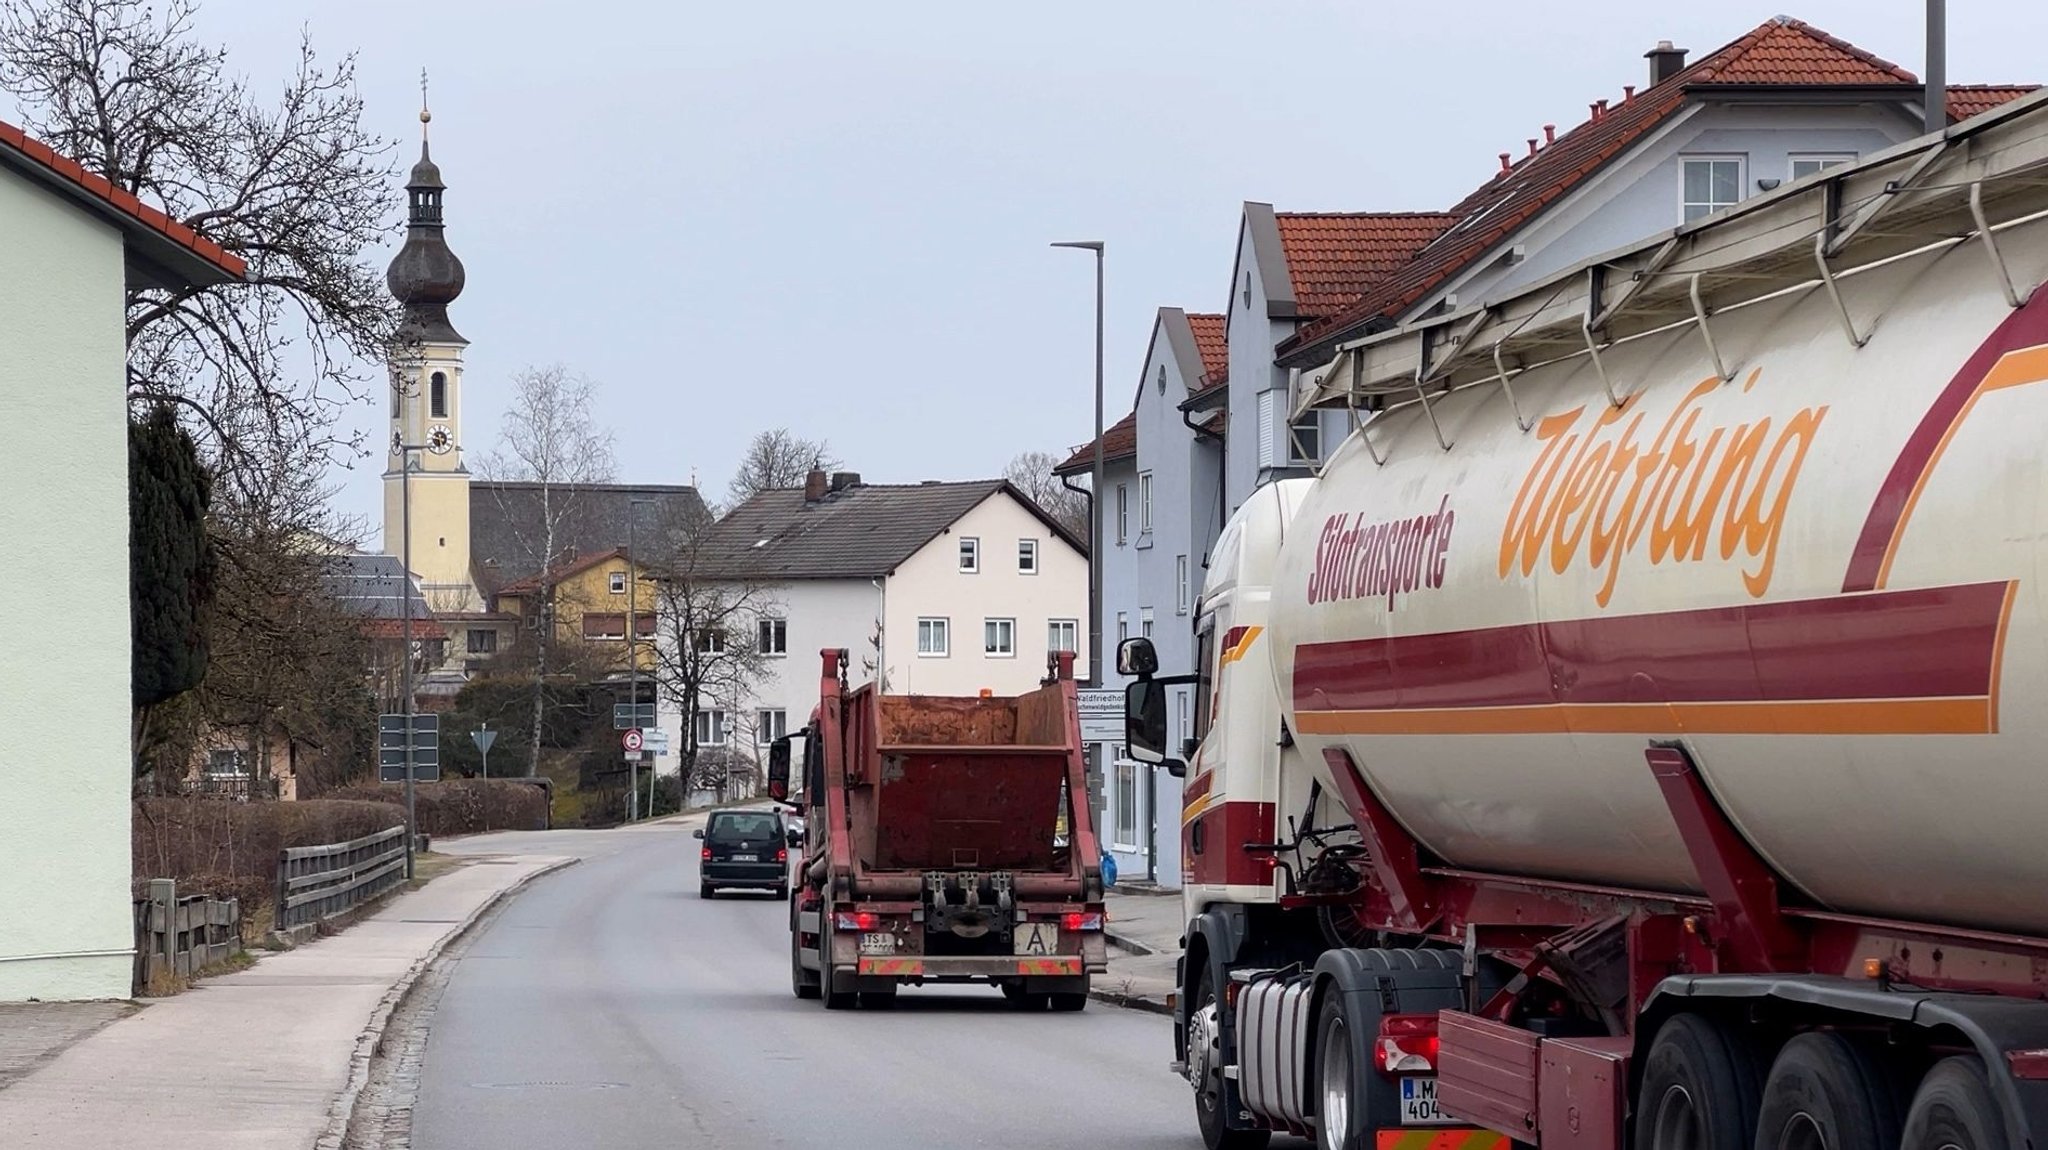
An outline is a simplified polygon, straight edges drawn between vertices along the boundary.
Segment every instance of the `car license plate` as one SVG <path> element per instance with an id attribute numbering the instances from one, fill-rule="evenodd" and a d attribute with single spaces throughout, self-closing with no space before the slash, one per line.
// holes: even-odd
<path id="1" fill-rule="evenodd" d="M 732 861 L 737 862 L 756 862 L 760 860 L 758 854 L 748 853 L 737 853 L 732 856 Z"/>
<path id="2" fill-rule="evenodd" d="M 865 955 L 881 955 L 894 954 L 896 947 L 896 935 L 888 932 L 866 932 L 861 935 L 859 947 L 861 953 Z"/>
<path id="3" fill-rule="evenodd" d="M 1057 923 L 1043 922 L 1018 923 L 1013 936 L 1015 954 L 1019 956 L 1050 956 L 1058 953 L 1059 929 Z"/>
<path id="4" fill-rule="evenodd" d="M 1443 1113 L 1437 1102 L 1437 1080 L 1433 1077 L 1405 1077 L 1400 1079 L 1400 1122 L 1404 1125 L 1447 1125 L 1456 1122 Z"/>

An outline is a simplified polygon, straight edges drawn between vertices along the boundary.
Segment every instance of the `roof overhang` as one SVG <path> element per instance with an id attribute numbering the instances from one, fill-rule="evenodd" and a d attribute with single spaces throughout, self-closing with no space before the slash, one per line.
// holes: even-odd
<path id="1" fill-rule="evenodd" d="M 1510 386 L 1518 372 L 1784 292 L 1835 278 L 1940 243 L 1977 242 L 1981 224 L 1992 229 L 2048 212 L 2048 92 L 2043 90 L 1952 127 L 1807 178 L 1698 222 L 1590 260 L 1499 301 L 1418 320 L 1388 332 L 1345 343 L 1302 395 L 1296 414 L 1311 407 L 1384 409 L 1427 401 L 1429 396 L 1467 385 Z"/>
<path id="2" fill-rule="evenodd" d="M 14 173 L 117 229 L 123 236 L 127 277 L 133 286 L 172 290 L 237 282 L 242 278 L 190 247 L 186 246 L 6 140 L 0 140 L 0 169 Z"/>
<path id="3" fill-rule="evenodd" d="M 1911 84 L 1814 85 L 1703 83 L 1687 85 L 1680 89 L 1690 98 L 1704 102 L 1748 104 L 1835 106 L 1874 103 L 1906 102 L 1916 104 L 1924 98 L 1924 86 Z"/>

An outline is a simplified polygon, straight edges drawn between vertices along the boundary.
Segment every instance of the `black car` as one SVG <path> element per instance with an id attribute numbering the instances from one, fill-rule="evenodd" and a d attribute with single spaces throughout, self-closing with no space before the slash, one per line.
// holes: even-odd
<path id="1" fill-rule="evenodd" d="M 712 812 L 706 827 L 695 832 L 695 836 L 705 842 L 700 853 L 700 897 L 712 898 L 718 888 L 771 890 L 785 900 L 789 893 L 789 849 L 799 841 L 779 810 L 732 810 Z"/>

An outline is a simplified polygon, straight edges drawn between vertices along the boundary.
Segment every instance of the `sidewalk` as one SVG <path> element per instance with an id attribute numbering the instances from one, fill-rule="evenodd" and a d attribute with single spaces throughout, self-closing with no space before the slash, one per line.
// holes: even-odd
<path id="1" fill-rule="evenodd" d="M 1178 992 L 1176 965 L 1182 950 L 1181 938 L 1185 925 L 1181 901 L 1176 890 L 1154 894 L 1120 887 L 1111 889 L 1104 898 L 1109 919 L 1105 932 L 1110 943 L 1108 972 L 1097 980 L 1090 994 L 1097 999 L 1128 1008 L 1170 1014 L 1168 996 Z"/>
<path id="2" fill-rule="evenodd" d="M 342 933 L 285 953 L 268 955 L 247 971 L 207 979 L 197 987 L 107 1023 L 105 1017 L 128 1009 L 104 1004 L 38 1008 L 73 1030 L 96 1019 L 101 1028 L 0 1089 L 0 1126 L 8 1146 L 47 1150 L 100 1150 L 105 1147 L 147 1145 L 159 1150 L 309 1149 L 334 1143 L 387 1016 L 435 954 L 507 893 L 574 858 L 534 855 L 480 859 L 392 900 Z M 16 1015 L 0 1014 L 10 1029 Z"/>

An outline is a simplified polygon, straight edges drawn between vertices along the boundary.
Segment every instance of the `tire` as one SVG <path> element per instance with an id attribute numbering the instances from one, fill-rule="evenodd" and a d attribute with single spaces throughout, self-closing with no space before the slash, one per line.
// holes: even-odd
<path id="1" fill-rule="evenodd" d="M 1900 1144 L 1899 1111 L 1877 1063 L 1865 1049 L 1838 1032 L 1816 1032 L 1798 1035 L 1781 1048 L 1763 1088 L 1754 1146 L 1759 1150 L 1892 1150 Z"/>
<path id="2" fill-rule="evenodd" d="M 1679 1014 L 1663 1023 L 1645 1059 L 1638 1099 L 1634 1135 L 1634 1150 L 1754 1150 L 1759 1098 L 1756 1060 L 1721 1027 L 1699 1015 Z"/>
<path id="3" fill-rule="evenodd" d="M 838 979 L 825 952 L 821 949 L 820 955 L 821 961 L 821 995 L 826 1010 L 851 1010 L 857 1005 L 857 995 L 854 991 L 838 989 Z"/>
<path id="4" fill-rule="evenodd" d="M 806 1000 L 815 999 L 820 996 L 820 979 L 818 974 L 807 970 L 802 966 L 801 957 L 800 934 L 792 922 L 791 936 L 791 973 L 793 994 L 799 999 Z"/>
<path id="5" fill-rule="evenodd" d="M 1316 1069 L 1315 1073 L 1316 1143 L 1318 1150 L 1358 1150 L 1364 1136 L 1365 1100 L 1356 1089 L 1357 1079 L 1353 1059 L 1355 1047 L 1352 1024 L 1344 1008 L 1342 995 L 1333 990 L 1323 1000 L 1316 1031 Z"/>
<path id="6" fill-rule="evenodd" d="M 1971 1056 L 1951 1056 L 1937 1063 L 1920 1082 L 1904 1121 L 1900 1150 L 2009 1150 L 2010 1145 L 2001 1112 L 1994 1097 L 1981 1060 Z"/>
<path id="7" fill-rule="evenodd" d="M 1234 1129 L 1229 1127 L 1222 1106 L 1227 1097 L 1226 1083 L 1218 1069 L 1213 1092 L 1196 1089 L 1195 1094 L 1195 1110 L 1205 1150 L 1264 1150 L 1271 1138 L 1271 1131 Z M 1190 1001 L 1195 1005 L 1189 1017 L 1218 1002 L 1208 972 L 1205 967 L 1195 975 L 1197 979 Z"/>
<path id="8" fill-rule="evenodd" d="M 787 901 L 790 897 L 791 890 L 789 885 L 786 883 L 775 889 L 775 895 L 778 900 Z"/>
<path id="9" fill-rule="evenodd" d="M 715 898 L 715 889 L 708 883 L 700 883 L 700 887 L 699 898 L 709 900 Z"/>

